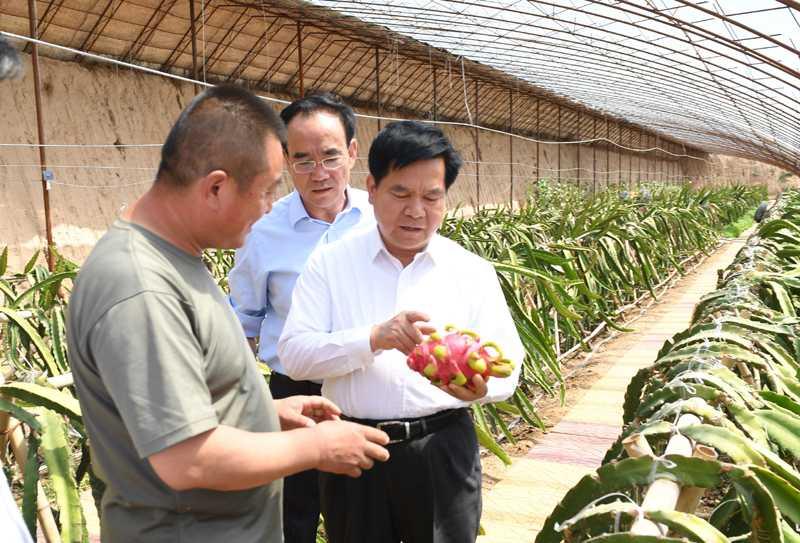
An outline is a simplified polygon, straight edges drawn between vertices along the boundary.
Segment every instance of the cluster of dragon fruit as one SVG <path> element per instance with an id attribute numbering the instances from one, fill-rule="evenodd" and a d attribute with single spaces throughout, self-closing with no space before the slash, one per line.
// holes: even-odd
<path id="1" fill-rule="evenodd" d="M 435 386 L 446 386 L 452 384 L 473 389 L 473 377 L 480 374 L 485 381 L 492 377 L 509 377 L 514 369 L 513 361 L 503 357 L 502 351 L 496 343 L 489 341 L 483 342 L 475 332 L 468 330 L 460 330 L 448 324 L 445 328 L 446 335 L 435 332 L 431 334 L 408 355 L 407 363 L 410 368 L 428 378 Z"/>

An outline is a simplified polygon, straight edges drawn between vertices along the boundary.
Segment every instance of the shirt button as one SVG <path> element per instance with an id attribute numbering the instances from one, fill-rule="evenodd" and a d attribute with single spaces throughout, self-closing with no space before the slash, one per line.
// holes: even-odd
<path id="1" fill-rule="evenodd" d="M 239 390 L 244 393 L 248 392 L 249 388 L 246 383 L 241 383 L 239 387 Z"/>

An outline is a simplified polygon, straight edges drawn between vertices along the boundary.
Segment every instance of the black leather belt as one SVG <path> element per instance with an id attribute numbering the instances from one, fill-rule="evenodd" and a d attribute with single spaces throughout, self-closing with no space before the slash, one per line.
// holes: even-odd
<path id="1" fill-rule="evenodd" d="M 342 419 L 377 428 L 385 432 L 390 438 L 390 444 L 413 440 L 437 431 L 456 420 L 458 416 L 466 412 L 466 408 L 460 408 L 443 411 L 426 417 L 389 420 L 363 419 L 343 416 Z"/>

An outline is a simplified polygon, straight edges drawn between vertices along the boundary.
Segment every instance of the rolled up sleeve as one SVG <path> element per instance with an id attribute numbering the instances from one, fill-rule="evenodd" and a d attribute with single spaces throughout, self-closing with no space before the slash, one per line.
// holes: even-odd
<path id="1" fill-rule="evenodd" d="M 248 240 L 244 247 L 236 251 L 235 264 L 229 274 L 230 302 L 238 319 L 242 325 L 245 334 L 247 338 L 259 337 L 262 324 L 267 312 L 268 300 L 268 280 L 269 272 L 267 267 L 259 257 L 258 240 L 248 236 Z"/>

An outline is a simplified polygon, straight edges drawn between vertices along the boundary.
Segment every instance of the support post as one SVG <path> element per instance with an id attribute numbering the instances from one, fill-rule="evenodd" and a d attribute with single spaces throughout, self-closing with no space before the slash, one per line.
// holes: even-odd
<path id="1" fill-rule="evenodd" d="M 537 96 L 536 103 L 536 140 L 536 173 L 535 180 L 538 184 L 540 177 L 540 145 L 539 140 L 541 139 L 540 124 L 540 104 L 541 100 Z"/>
<path id="2" fill-rule="evenodd" d="M 509 202 L 511 209 L 513 209 L 514 195 L 514 138 L 512 134 L 513 126 L 513 90 L 509 88 L 509 151 L 510 195 Z"/>
<path id="3" fill-rule="evenodd" d="M 581 144 L 577 143 L 577 184 L 580 188 L 581 182 L 581 176 L 582 172 L 581 167 Z M 581 116 L 581 112 L 580 109 L 577 113 L 577 122 L 576 137 L 579 141 L 582 139 L 580 134 Z"/>
<path id="4" fill-rule="evenodd" d="M 562 124 L 561 126 L 562 116 L 561 106 L 559 103 L 557 106 L 557 136 L 556 140 L 559 142 L 556 146 L 557 152 L 557 177 L 559 184 L 561 180 L 561 147 L 560 143 L 562 131 Z"/>
<path id="5" fill-rule="evenodd" d="M 623 127 L 620 125 L 618 125 L 618 141 L 619 145 L 618 154 L 618 168 L 617 172 L 618 178 L 618 186 L 622 185 L 621 181 L 622 181 L 621 177 L 622 173 L 622 157 L 623 151 L 622 147 L 623 143 L 622 138 L 623 140 Z"/>
<path id="6" fill-rule="evenodd" d="M 192 78 L 196 81 L 198 80 L 197 63 L 197 44 L 196 40 L 195 11 L 194 0 L 189 0 L 190 29 L 191 37 L 192 67 Z M 197 83 L 194 83 L 194 88 L 196 95 L 199 91 L 199 87 Z"/>
<path id="7" fill-rule="evenodd" d="M 375 47 L 375 76 L 376 94 L 377 118 L 378 131 L 380 131 L 382 127 L 382 123 L 380 118 L 382 115 L 381 94 L 380 77 L 379 68 L 380 64 L 379 51 L 378 47 Z"/>
<path id="8" fill-rule="evenodd" d="M 610 183 L 610 150 L 611 146 L 610 137 L 610 123 L 609 119 L 606 119 L 606 138 L 607 142 L 606 147 L 606 190 Z"/>
<path id="9" fill-rule="evenodd" d="M 49 183 L 45 178 L 45 173 L 47 169 L 46 153 L 44 145 L 46 144 L 41 92 L 41 81 L 38 58 L 38 46 L 35 42 L 31 44 L 31 50 L 34 81 L 35 109 L 36 115 L 41 183 L 43 196 L 46 236 L 47 243 L 46 254 L 49 271 L 53 271 L 55 265 L 53 252 L 54 244 L 52 230 L 49 190 Z M 38 40 L 38 20 L 36 8 L 36 0 L 29 0 L 28 4 L 29 12 L 29 24 L 30 36 Z"/>
<path id="10" fill-rule="evenodd" d="M 298 71 L 299 91 L 300 97 L 304 97 L 305 93 L 304 84 L 304 66 L 303 61 L 302 38 L 302 23 L 297 22 L 297 38 L 298 66 Z"/>
<path id="11" fill-rule="evenodd" d="M 433 87 L 433 106 L 432 113 L 434 121 L 438 120 L 438 95 L 437 72 L 435 65 L 432 69 Z"/>
<path id="12" fill-rule="evenodd" d="M 660 152 L 658 149 L 660 146 L 660 137 L 656 135 L 655 144 L 656 149 L 657 147 L 656 154 L 656 162 L 655 164 L 657 172 L 658 177 L 660 182 L 663 183 L 662 166 L 661 168 Z"/>
<path id="13" fill-rule="evenodd" d="M 597 148 L 597 142 L 593 141 L 592 144 L 592 191 L 593 195 L 596 194 L 597 170 L 596 152 Z M 597 137 L 597 118 L 593 116 L 592 133 L 592 139 L 595 140 Z"/>
<path id="14" fill-rule="evenodd" d="M 638 142 L 639 152 L 637 152 L 637 185 L 640 186 L 642 178 L 641 165 L 642 153 L 643 148 L 642 141 L 643 133 L 640 129 Z"/>
<path id="15" fill-rule="evenodd" d="M 478 82 L 476 79 L 475 84 L 475 117 L 474 138 L 475 142 L 476 190 L 476 207 L 480 207 L 481 196 L 480 177 L 480 158 L 479 135 L 479 131 L 478 127 L 479 121 L 479 89 Z"/>

